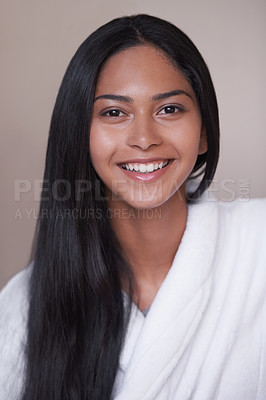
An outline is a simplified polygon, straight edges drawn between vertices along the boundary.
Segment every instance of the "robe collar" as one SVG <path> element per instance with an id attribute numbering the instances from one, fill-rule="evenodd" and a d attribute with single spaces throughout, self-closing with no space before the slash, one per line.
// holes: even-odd
<path id="1" fill-rule="evenodd" d="M 160 387 L 174 368 L 188 356 L 186 350 L 195 335 L 203 314 L 207 306 L 211 291 L 213 270 L 212 266 L 216 245 L 218 221 L 218 215 L 217 206 L 213 199 L 189 205 L 187 223 L 183 237 L 170 269 L 157 294 L 146 318 L 134 303 L 126 335 L 125 344 L 120 357 L 120 368 L 124 373 L 123 383 L 119 391 L 121 394 L 116 399 L 126 399 L 126 394 L 134 392 L 135 398 L 143 399 L 150 390 L 156 391 L 155 385 Z"/>

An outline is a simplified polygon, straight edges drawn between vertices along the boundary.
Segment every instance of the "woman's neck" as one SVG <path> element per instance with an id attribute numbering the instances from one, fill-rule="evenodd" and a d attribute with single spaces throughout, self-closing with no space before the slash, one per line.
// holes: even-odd
<path id="1" fill-rule="evenodd" d="M 151 303 L 169 270 L 184 233 L 187 219 L 187 204 L 185 200 L 185 193 L 182 197 L 179 192 L 177 195 L 172 196 L 167 202 L 160 207 L 146 210 L 139 210 L 133 209 L 124 203 L 117 201 L 110 202 L 109 205 L 113 212 L 112 225 L 126 259 L 128 260 L 133 271 L 139 297 L 138 303 L 141 309 L 147 308 Z"/>

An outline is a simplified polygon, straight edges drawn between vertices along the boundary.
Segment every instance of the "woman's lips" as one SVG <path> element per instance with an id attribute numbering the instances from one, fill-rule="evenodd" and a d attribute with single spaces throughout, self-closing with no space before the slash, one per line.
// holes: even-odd
<path id="1" fill-rule="evenodd" d="M 154 181 L 164 174 L 167 171 L 173 160 L 167 159 L 161 160 L 163 159 L 153 160 L 152 161 L 142 160 L 133 160 L 119 164 L 119 166 L 124 173 L 131 178 L 136 180 L 148 182 Z"/>

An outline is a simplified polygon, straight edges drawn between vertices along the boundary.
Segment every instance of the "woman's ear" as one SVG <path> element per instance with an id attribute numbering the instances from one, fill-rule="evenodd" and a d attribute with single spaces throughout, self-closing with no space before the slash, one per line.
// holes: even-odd
<path id="1" fill-rule="evenodd" d="M 199 149 L 198 153 L 199 155 L 202 154 L 206 153 L 208 148 L 207 143 L 207 138 L 206 129 L 204 125 L 201 130 L 201 133 L 199 145 Z"/>

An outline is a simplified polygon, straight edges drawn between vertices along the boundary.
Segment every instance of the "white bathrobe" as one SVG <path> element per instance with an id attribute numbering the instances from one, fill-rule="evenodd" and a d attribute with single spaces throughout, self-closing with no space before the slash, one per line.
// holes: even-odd
<path id="1" fill-rule="evenodd" d="M 183 238 L 168 274 L 160 288 L 146 317 L 134 305 L 121 357 L 113 394 L 114 400 L 266 400 L 266 200 L 239 201 L 227 203 L 221 203 L 209 199 L 189 207 L 187 226 Z M 18 356 L 25 340 L 25 323 L 27 306 L 26 291 L 29 272 L 29 268 L 15 277 L 4 290 L 0 296 L 0 400 L 17 400 L 21 385 L 23 361 Z"/>

